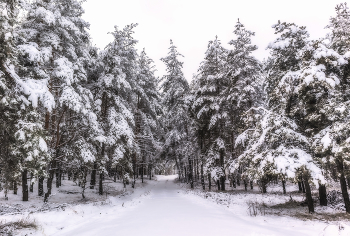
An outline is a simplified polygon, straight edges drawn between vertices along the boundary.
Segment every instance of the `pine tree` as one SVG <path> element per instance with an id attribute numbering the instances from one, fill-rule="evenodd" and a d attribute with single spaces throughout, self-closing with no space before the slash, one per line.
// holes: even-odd
<path id="1" fill-rule="evenodd" d="M 23 22 L 20 33 L 22 37 L 19 47 L 23 52 L 22 63 L 23 69 L 20 73 L 32 81 L 43 81 L 55 98 L 55 105 L 51 111 L 44 104 L 42 113 L 45 120 L 45 130 L 51 136 L 48 140 L 49 152 L 54 156 L 49 165 L 50 170 L 48 175 L 46 200 L 51 193 L 53 178 L 56 172 L 56 187 L 60 186 L 62 170 L 65 162 L 78 159 L 83 163 L 88 164 L 91 169 L 92 156 L 86 153 L 95 153 L 92 144 L 101 133 L 99 129 L 96 117 L 93 111 L 94 104 L 92 102 L 93 96 L 90 91 L 85 85 L 87 79 L 85 67 L 89 57 L 89 36 L 86 30 L 90 25 L 80 18 L 84 12 L 80 2 L 73 0 L 66 0 L 62 1 L 50 0 L 43 1 L 39 0 L 29 5 L 26 18 Z M 80 173 L 86 171 L 75 163 L 71 167 Z M 42 176 L 39 183 L 42 184 Z"/>
<path id="2" fill-rule="evenodd" d="M 302 91 L 303 90 L 301 69 L 303 66 L 303 58 L 302 53 L 308 43 L 306 39 L 308 35 L 304 27 L 297 27 L 295 24 L 279 23 L 273 26 L 277 33 L 281 34 L 279 38 L 269 45 L 271 52 L 270 64 L 266 68 L 268 69 L 266 81 L 266 102 L 262 107 L 252 109 L 246 113 L 245 119 L 245 123 L 248 128 L 239 137 L 236 141 L 236 145 L 240 144 L 246 149 L 238 160 L 248 166 L 247 173 L 255 179 L 259 178 L 264 190 L 266 191 L 266 182 L 275 176 L 279 176 L 284 182 L 286 178 L 295 179 L 301 172 L 307 190 L 306 193 L 310 212 L 314 211 L 309 184 L 309 179 L 314 181 L 317 186 L 319 180 L 324 184 L 324 178 L 318 162 L 312 150 L 311 143 L 312 142 L 311 135 L 307 135 L 305 123 L 305 119 L 301 119 L 301 114 L 311 114 L 311 110 L 308 108 L 303 109 L 302 103 L 309 99 Z"/>
<path id="3" fill-rule="evenodd" d="M 224 157 L 226 150 L 227 142 L 225 129 L 227 128 L 226 124 L 228 116 L 224 101 L 226 101 L 222 91 L 227 89 L 229 85 L 229 81 L 224 75 L 227 56 L 227 50 L 222 47 L 220 41 L 216 36 L 215 40 L 209 42 L 207 50 L 205 54 L 205 59 L 201 64 L 197 74 L 194 79 L 192 93 L 194 97 L 192 107 L 197 126 L 196 131 L 198 138 L 199 146 L 201 150 L 201 155 L 206 156 L 205 165 L 205 169 L 215 181 L 221 180 L 218 186 L 222 185 L 222 189 L 224 190 L 224 180 L 225 176 L 224 163 Z"/>
<path id="4" fill-rule="evenodd" d="M 160 95 L 158 91 L 158 81 L 154 74 L 153 60 L 149 58 L 144 49 L 137 60 L 139 73 L 138 71 L 137 78 L 134 90 L 135 92 L 137 104 L 136 103 L 135 122 L 135 135 L 139 150 L 139 154 L 141 157 L 141 171 L 142 183 L 143 181 L 143 176 L 146 169 L 148 169 L 148 173 L 151 177 L 152 168 L 154 165 L 154 159 L 156 155 L 156 151 L 161 148 L 160 137 L 160 126 L 158 117 L 162 114 L 162 107 Z"/>
<path id="5" fill-rule="evenodd" d="M 104 131 L 106 138 L 99 150 L 99 155 L 98 164 L 100 175 L 99 193 L 102 194 L 102 180 L 103 174 L 107 172 L 105 165 L 108 161 L 114 166 L 118 165 L 122 173 L 124 183 L 130 179 L 136 170 L 136 146 L 133 128 L 135 123 L 133 111 L 135 104 L 132 88 L 135 86 L 137 67 L 136 61 L 137 59 L 137 53 L 134 47 L 137 41 L 132 38 L 133 28 L 137 25 L 134 24 L 126 26 L 122 31 L 115 27 L 115 31 L 111 33 L 114 37 L 113 42 L 109 43 L 105 50 L 100 54 L 101 62 L 103 69 L 97 81 L 95 89 L 95 98 L 99 108 L 99 121 Z"/>
<path id="6" fill-rule="evenodd" d="M 261 64 L 252 54 L 257 48 L 257 46 L 252 44 L 251 39 L 255 34 L 255 33 L 246 29 L 242 23 L 238 21 L 235 26 L 234 32 L 236 39 L 230 41 L 229 44 L 234 48 L 228 51 L 227 64 L 225 67 L 225 75 L 230 80 L 226 90 L 223 92 L 223 96 L 226 101 L 227 107 L 226 109 L 229 115 L 228 121 L 227 122 L 229 129 L 227 136 L 227 153 L 228 157 L 227 158 L 230 163 L 236 159 L 240 153 L 241 150 L 234 147 L 234 142 L 244 126 L 241 121 L 242 114 L 254 106 L 259 106 L 262 102 L 262 68 Z M 245 176 L 242 176 L 246 184 L 248 181 Z M 240 170 L 234 168 L 230 170 L 236 172 Z M 240 166 L 241 170 L 245 166 Z"/>
<path id="7" fill-rule="evenodd" d="M 182 72 L 183 62 L 179 61 L 179 57 L 183 57 L 177 50 L 177 48 L 170 39 L 170 46 L 168 56 L 161 59 L 165 64 L 167 74 L 162 77 L 163 84 L 161 85 L 164 110 L 164 114 L 165 138 L 164 150 L 168 159 L 175 161 L 179 174 L 179 178 L 185 177 L 188 170 L 186 167 L 186 158 L 182 152 L 182 146 L 187 139 L 189 125 L 188 110 L 189 109 L 188 105 L 185 101 L 189 91 L 189 85 Z"/>

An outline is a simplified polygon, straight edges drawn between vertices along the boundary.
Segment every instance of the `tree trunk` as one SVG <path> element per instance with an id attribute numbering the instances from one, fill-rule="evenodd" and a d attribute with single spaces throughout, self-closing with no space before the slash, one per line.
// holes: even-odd
<path id="1" fill-rule="evenodd" d="M 142 163 L 141 165 L 141 176 L 142 184 L 144 181 L 144 168 Z"/>
<path id="2" fill-rule="evenodd" d="M 24 201 L 28 201 L 29 196 L 28 189 L 27 171 L 27 170 L 28 169 L 24 169 L 22 172 L 22 200 Z"/>
<path id="3" fill-rule="evenodd" d="M 188 175 L 189 175 L 188 177 L 190 182 L 191 188 L 192 189 L 194 188 L 193 173 L 193 160 L 189 159 L 188 162 L 189 160 L 189 171 Z"/>
<path id="4" fill-rule="evenodd" d="M 220 191 L 220 183 L 219 178 L 216 182 L 218 191 Z"/>
<path id="5" fill-rule="evenodd" d="M 225 176 L 221 176 L 220 180 L 221 178 L 221 190 L 224 191 L 225 191 L 225 183 L 226 177 Z"/>
<path id="6" fill-rule="evenodd" d="M 60 166 L 59 162 L 56 162 L 56 169 L 55 173 L 56 177 L 56 188 L 59 188 L 60 186 Z"/>
<path id="7" fill-rule="evenodd" d="M 38 196 L 43 196 L 44 192 L 44 177 L 40 176 L 39 178 L 38 185 Z"/>
<path id="8" fill-rule="evenodd" d="M 350 204 L 349 195 L 347 191 L 347 187 L 345 177 L 344 171 L 344 167 L 343 160 L 341 159 L 337 159 L 337 163 L 338 173 L 340 174 L 339 178 L 342 192 L 343 199 L 345 204 L 345 208 L 347 213 L 350 213 Z"/>
<path id="9" fill-rule="evenodd" d="M 51 195 L 52 193 L 52 184 L 54 176 L 55 167 L 56 165 L 55 161 L 51 161 L 50 166 L 49 172 L 49 176 L 47 182 L 47 191 L 48 195 Z"/>
<path id="10" fill-rule="evenodd" d="M 86 181 L 87 173 L 87 168 L 84 168 L 83 173 L 84 177 L 83 175 L 82 188 L 82 198 L 85 199 L 85 190 L 87 179 Z"/>
<path id="11" fill-rule="evenodd" d="M 211 175 L 209 172 L 208 177 L 208 182 L 209 188 L 208 186 L 210 192 L 211 190 Z"/>
<path id="12" fill-rule="evenodd" d="M 250 185 L 252 191 L 253 189 L 253 181 L 250 181 Z"/>
<path id="13" fill-rule="evenodd" d="M 309 180 L 309 174 L 310 173 L 306 172 L 303 177 L 305 188 L 306 193 L 306 197 L 308 204 L 309 213 L 314 213 L 314 205 L 312 197 L 311 190 L 308 180 Z"/>
<path id="14" fill-rule="evenodd" d="M 286 186 L 285 185 L 286 181 L 284 180 L 282 180 L 283 194 L 286 194 Z"/>
<path id="15" fill-rule="evenodd" d="M 96 184 L 96 176 L 97 168 L 97 164 L 98 163 L 94 162 L 93 171 L 92 169 L 91 176 L 90 185 L 90 189 L 94 189 L 94 188 Z"/>
<path id="16" fill-rule="evenodd" d="M 149 180 L 151 180 L 152 176 L 152 168 L 150 163 L 149 168 Z"/>
<path id="17" fill-rule="evenodd" d="M 350 190 L 350 177 L 348 177 L 347 180 L 348 187 Z"/>
<path id="18" fill-rule="evenodd" d="M 233 188 L 236 188 L 236 178 L 234 177 L 233 176 L 232 181 Z"/>
<path id="19" fill-rule="evenodd" d="M 244 179 L 244 183 L 245 191 L 247 191 L 247 188 L 248 184 L 246 179 Z"/>
<path id="20" fill-rule="evenodd" d="M 327 202 L 326 187 L 325 185 L 319 184 L 319 193 L 320 205 L 323 206 L 327 206 Z"/>
<path id="21" fill-rule="evenodd" d="M 115 166 L 114 171 L 114 182 L 116 182 L 117 178 L 117 166 Z"/>
<path id="22" fill-rule="evenodd" d="M 305 193 L 306 193 L 305 189 L 304 180 L 301 182 L 302 188 L 302 192 Z"/>
<path id="23" fill-rule="evenodd" d="M 300 181 L 298 181 L 299 193 L 303 192 L 302 186 L 302 182 Z"/>
<path id="24" fill-rule="evenodd" d="M 18 189 L 17 185 L 17 181 L 14 181 L 13 188 L 14 188 L 13 191 L 14 189 L 14 194 L 17 195 L 17 191 Z"/>
<path id="25" fill-rule="evenodd" d="M 203 163 L 201 163 L 201 182 L 203 190 L 205 190 L 204 174 L 203 165 Z"/>
<path id="26" fill-rule="evenodd" d="M 99 182 L 99 195 L 103 195 L 103 173 L 100 173 Z"/>
<path id="27" fill-rule="evenodd" d="M 267 181 L 265 177 L 262 177 L 260 181 L 262 192 L 263 193 L 267 193 Z"/>
<path id="28" fill-rule="evenodd" d="M 34 183 L 32 183 L 33 175 L 33 173 L 31 173 L 30 176 L 30 192 L 34 193 L 33 192 Z"/>

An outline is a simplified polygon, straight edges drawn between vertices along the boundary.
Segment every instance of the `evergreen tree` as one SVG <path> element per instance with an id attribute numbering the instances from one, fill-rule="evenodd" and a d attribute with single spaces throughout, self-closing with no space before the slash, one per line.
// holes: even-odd
<path id="1" fill-rule="evenodd" d="M 45 118 L 45 131 L 52 136 L 48 139 L 49 151 L 53 157 L 49 165 L 46 200 L 51 193 L 53 177 L 56 172 L 56 187 L 60 187 L 61 174 L 67 161 L 77 158 L 90 165 L 93 160 L 92 155 L 86 154 L 95 152 L 91 144 L 96 142 L 96 138 L 101 134 L 96 117 L 93 111 L 92 95 L 85 85 L 87 79 L 85 67 L 89 57 L 89 36 L 86 30 L 90 25 L 80 18 L 84 12 L 80 2 L 73 0 L 58 1 L 54 0 L 38 0 L 29 5 L 26 18 L 23 22 L 20 33 L 22 36 L 19 47 L 23 52 L 21 74 L 29 80 L 43 81 L 55 98 L 55 105 L 51 111 L 44 105 L 42 113 Z M 80 166 L 73 165 L 74 170 L 81 170 Z M 42 185 L 43 178 L 41 176 L 40 180 Z"/>
<path id="2" fill-rule="evenodd" d="M 165 142 L 164 147 L 167 158 L 175 161 L 179 174 L 179 178 L 186 176 L 186 161 L 187 158 L 183 155 L 182 150 L 183 144 L 187 139 L 189 124 L 188 109 L 188 105 L 185 101 L 189 91 L 189 85 L 182 72 L 183 63 L 178 60 L 182 56 L 177 50 L 177 48 L 170 39 L 170 46 L 168 56 L 161 59 L 165 64 L 167 74 L 162 77 L 163 84 L 161 85 L 164 110 L 165 136 Z"/>
<path id="3" fill-rule="evenodd" d="M 229 81 L 224 75 L 227 56 L 227 50 L 222 47 L 220 41 L 216 36 L 215 40 L 209 42 L 207 50 L 205 54 L 205 59 L 201 64 L 197 74 L 194 79 L 192 93 L 194 97 L 192 107 L 194 114 L 194 118 L 196 121 L 196 133 L 198 137 L 199 146 L 201 150 L 201 155 L 206 156 L 205 164 L 206 170 L 215 181 L 221 180 L 221 182 L 217 182 L 219 187 L 221 186 L 224 191 L 225 172 L 224 167 L 224 158 L 227 144 L 226 133 L 228 114 L 225 105 L 225 98 L 222 91 L 227 89 L 229 85 Z"/>
<path id="4" fill-rule="evenodd" d="M 127 25 L 122 31 L 115 27 L 115 31 L 111 33 L 114 37 L 113 42 L 109 43 L 105 50 L 101 54 L 100 56 L 103 69 L 97 81 L 95 89 L 95 97 L 99 112 L 99 121 L 105 133 L 106 138 L 99 150 L 99 155 L 98 164 L 100 175 L 99 193 L 103 194 L 102 183 L 103 174 L 108 171 L 105 169 L 107 161 L 114 166 L 118 165 L 121 170 L 124 182 L 131 178 L 136 170 L 136 149 L 135 136 L 133 130 L 135 124 L 133 111 L 135 108 L 135 103 L 132 88 L 136 85 L 137 65 L 137 53 L 134 47 L 137 41 L 132 38 L 133 29 L 136 25 Z"/>

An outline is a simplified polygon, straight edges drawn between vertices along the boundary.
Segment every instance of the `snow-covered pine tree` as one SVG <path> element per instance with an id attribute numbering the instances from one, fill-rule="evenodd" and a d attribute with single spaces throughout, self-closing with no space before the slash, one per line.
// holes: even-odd
<path id="1" fill-rule="evenodd" d="M 18 180 L 14 175 L 17 162 L 12 162 L 12 151 L 10 148 L 15 142 L 16 124 L 20 118 L 17 112 L 20 108 L 21 102 L 19 98 L 20 94 L 18 91 L 15 75 L 12 74 L 10 69 L 16 64 L 16 55 L 14 34 L 15 26 L 19 9 L 19 1 L 0 1 L 0 82 L 0 127 L 1 131 L 0 140 L 1 145 L 0 150 L 0 156 L 1 180 L 4 184 L 5 198 L 11 184 Z"/>
<path id="2" fill-rule="evenodd" d="M 45 136 L 43 132 L 43 123 L 38 119 L 40 115 L 38 111 L 38 101 L 45 103 L 47 108 L 51 109 L 53 105 L 53 99 L 51 95 L 43 85 L 42 81 L 32 81 L 22 77 L 20 70 L 22 69 L 21 60 L 21 50 L 15 47 L 20 39 L 18 32 L 20 26 L 18 23 L 18 14 L 20 10 L 23 10 L 24 2 L 14 1 L 5 1 L 0 4 L 1 18 L 2 43 L 1 64 L 1 91 L 2 99 L 0 111 L 1 115 L 3 135 L 1 141 L 3 150 L 1 152 L 2 156 L 1 158 L 6 192 L 10 182 L 16 184 L 22 174 L 22 185 L 23 201 L 28 201 L 28 172 L 36 176 L 43 173 L 45 165 L 49 157 L 46 144 L 44 140 Z"/>
<path id="3" fill-rule="evenodd" d="M 141 164 L 139 166 L 141 177 L 143 183 L 143 177 L 146 169 L 151 179 L 152 168 L 155 164 L 155 159 L 156 153 L 161 149 L 160 138 L 160 125 L 158 117 L 162 114 L 162 107 L 160 95 L 158 89 L 158 81 L 154 74 L 154 69 L 153 60 L 148 57 L 144 49 L 137 60 L 138 66 L 138 71 L 136 83 L 134 88 L 136 99 L 135 124 L 135 137 L 138 145 Z"/>
<path id="4" fill-rule="evenodd" d="M 326 167 L 326 171 L 330 173 L 332 169 L 337 169 L 337 174 L 334 178 L 339 178 L 346 212 L 350 213 L 350 203 L 349 196 L 346 184 L 346 179 L 349 175 L 347 168 L 348 168 L 350 159 L 349 160 L 350 115 L 349 111 L 350 105 L 349 71 L 350 65 L 350 45 L 348 28 L 350 28 L 350 12 L 345 2 L 336 6 L 336 16 L 330 18 L 330 23 L 327 27 L 332 31 L 327 37 L 330 43 L 316 42 L 308 48 L 307 55 L 311 55 L 309 61 L 309 67 L 305 72 L 305 79 L 309 87 L 319 83 L 319 87 L 324 88 L 321 92 L 316 93 L 315 103 L 319 106 L 320 114 L 324 121 L 323 129 L 314 136 L 314 148 L 316 153 L 325 159 Z"/>
<path id="5" fill-rule="evenodd" d="M 236 141 L 236 145 L 240 144 L 246 149 L 237 161 L 245 163 L 248 167 L 246 172 L 255 179 L 259 178 L 264 188 L 266 181 L 276 175 L 282 178 L 283 184 L 286 178 L 297 178 L 299 173 L 303 175 L 310 213 L 314 211 L 309 182 L 312 179 L 317 186 L 319 181 L 324 182 L 324 178 L 311 147 L 311 142 L 310 138 L 305 131 L 305 125 L 302 123 L 298 112 L 300 108 L 298 105 L 306 95 L 301 92 L 302 77 L 299 70 L 301 69 L 303 64 L 302 52 L 307 44 L 306 39 L 308 35 L 304 27 L 299 27 L 294 24 L 280 23 L 273 26 L 276 32 L 282 36 L 269 45 L 271 51 L 271 58 L 269 61 L 273 64 L 268 66 L 267 78 L 265 82 L 267 95 L 264 106 L 257 108 L 252 108 L 245 116 L 245 123 L 248 128 L 240 135 Z"/>
<path id="6" fill-rule="evenodd" d="M 198 140 L 202 158 L 205 157 L 205 160 L 202 160 L 205 164 L 206 171 L 210 179 L 213 177 L 217 184 L 219 189 L 225 190 L 225 167 L 224 159 L 227 145 L 226 138 L 227 132 L 225 132 L 228 116 L 224 101 L 223 91 L 227 89 L 230 83 L 224 74 L 227 56 L 227 50 L 222 47 L 220 40 L 216 37 L 215 39 L 209 42 L 204 61 L 201 64 L 192 86 L 193 102 L 192 106 L 196 127 L 197 140 Z"/>
<path id="7" fill-rule="evenodd" d="M 228 115 L 226 124 L 228 128 L 227 137 L 227 162 L 232 162 L 237 158 L 241 151 L 240 149 L 234 147 L 235 140 L 242 130 L 243 126 L 241 119 L 242 114 L 254 106 L 259 106 L 262 101 L 262 68 L 261 64 L 252 54 L 257 48 L 257 46 L 252 44 L 251 39 L 255 34 L 254 32 L 247 30 L 243 24 L 238 20 L 235 26 L 234 32 L 236 39 L 230 41 L 229 44 L 234 48 L 228 51 L 227 63 L 225 67 L 225 75 L 228 79 L 228 85 L 222 95 L 227 104 L 225 109 Z M 248 180 L 246 177 L 242 176 L 246 187 Z M 240 172 L 244 167 L 245 166 L 240 166 Z M 237 169 L 230 169 L 232 170 L 237 172 Z"/>
<path id="8" fill-rule="evenodd" d="M 23 66 L 23 75 L 33 80 L 41 78 L 46 81 L 46 85 L 55 98 L 55 107 L 51 110 L 44 111 L 45 117 L 45 128 L 47 132 L 51 136 L 48 140 L 49 150 L 53 157 L 48 177 L 46 198 L 51 194 L 52 184 L 54 173 L 56 173 L 56 187 L 60 187 L 61 174 L 64 167 L 63 163 L 78 159 L 91 167 L 94 157 L 91 153 L 95 152 L 91 145 L 101 133 L 99 129 L 96 117 L 93 111 L 92 94 L 84 84 L 86 80 L 86 62 L 89 58 L 89 36 L 86 30 L 90 25 L 80 18 L 83 13 L 81 2 L 74 0 L 65 0 L 61 1 L 53 0 L 38 0 L 29 5 L 27 9 L 27 15 L 22 24 L 21 32 L 22 40 L 19 47 L 28 58 L 24 57 Z M 32 57 L 43 57 L 39 63 L 34 63 Z M 77 170 L 81 170 L 80 166 L 72 165 Z M 39 185 L 44 180 L 41 176 Z"/>
<path id="9" fill-rule="evenodd" d="M 167 74 L 162 77 L 163 82 L 161 86 L 164 110 L 164 116 L 163 116 L 165 132 L 165 139 L 164 150 L 166 157 L 170 160 L 175 161 L 179 174 L 180 179 L 186 177 L 186 173 L 183 173 L 189 171 L 186 167 L 186 161 L 187 159 L 182 152 L 184 143 L 187 139 L 189 124 L 188 110 L 189 108 L 186 102 L 186 97 L 189 93 L 189 85 L 182 72 L 183 62 L 179 61 L 179 57 L 183 57 L 177 50 L 177 48 L 170 39 L 170 46 L 168 55 L 161 59 L 165 64 Z"/>
<path id="10" fill-rule="evenodd" d="M 133 110 L 135 107 L 134 95 L 132 89 L 135 85 L 137 70 L 137 53 L 135 48 L 136 40 L 132 38 L 133 28 L 137 25 L 132 23 L 120 31 L 116 26 L 114 32 L 110 33 L 114 36 L 113 42 L 109 43 L 103 52 L 101 52 L 100 58 L 103 69 L 97 81 L 94 93 L 97 104 L 99 108 L 99 121 L 105 133 L 106 139 L 98 150 L 99 154 L 98 165 L 100 176 L 99 189 L 99 193 L 103 194 L 102 183 L 102 178 L 104 173 L 106 173 L 105 164 L 109 161 L 113 167 L 118 166 L 124 183 L 130 179 L 136 170 L 136 146 L 134 132 L 133 134 L 134 120 Z"/>

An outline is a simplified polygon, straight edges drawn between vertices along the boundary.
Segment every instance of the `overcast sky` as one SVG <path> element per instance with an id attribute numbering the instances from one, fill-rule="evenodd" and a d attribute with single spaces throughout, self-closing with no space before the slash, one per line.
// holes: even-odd
<path id="1" fill-rule="evenodd" d="M 134 38 L 140 41 L 137 46 L 140 52 L 144 47 L 147 53 L 154 61 L 158 71 L 156 75 L 161 76 L 165 73 L 165 66 L 159 59 L 167 55 L 171 39 L 178 48 L 179 52 L 185 56 L 182 60 L 184 64 L 184 73 L 187 80 L 191 81 L 193 75 L 197 70 L 206 50 L 208 42 L 218 36 L 224 47 L 229 48 L 228 42 L 234 38 L 233 30 L 238 17 L 248 30 L 256 32 L 253 42 L 259 47 L 254 56 L 261 60 L 267 57 L 269 51 L 265 50 L 269 42 L 275 39 L 274 30 L 270 27 L 279 20 L 306 26 L 312 39 L 323 37 L 327 31 L 323 28 L 328 24 L 330 16 L 335 16 L 335 6 L 344 0 L 238 0 L 107 0 L 88 0 L 84 4 L 85 13 L 83 18 L 91 24 L 90 33 L 94 44 L 102 49 L 113 40 L 112 36 L 106 33 L 113 31 L 116 24 L 120 29 L 131 22 L 140 24 L 135 28 Z"/>

